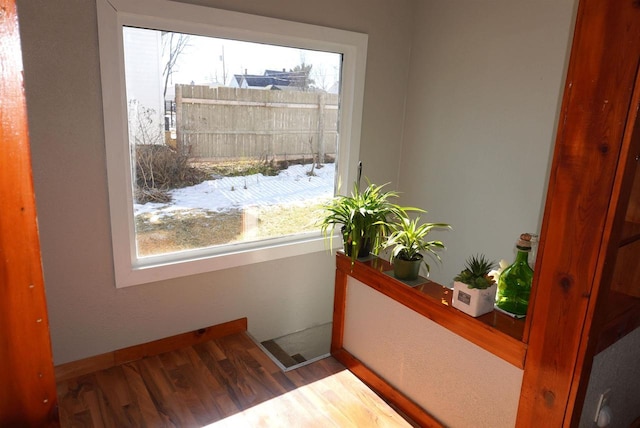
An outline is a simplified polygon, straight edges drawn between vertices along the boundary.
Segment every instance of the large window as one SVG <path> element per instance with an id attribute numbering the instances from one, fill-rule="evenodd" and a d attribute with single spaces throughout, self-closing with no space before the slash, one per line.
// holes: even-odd
<path id="1" fill-rule="evenodd" d="M 351 184 L 357 159 L 366 48 L 366 35 L 161 0 L 97 0 L 110 203 L 116 285 L 120 287 L 323 250 L 325 246 L 314 222 L 322 203 Z"/>

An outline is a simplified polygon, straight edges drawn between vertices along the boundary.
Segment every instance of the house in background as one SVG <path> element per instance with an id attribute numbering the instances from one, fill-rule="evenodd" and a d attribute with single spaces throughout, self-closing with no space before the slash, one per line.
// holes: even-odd
<path id="1" fill-rule="evenodd" d="M 393 182 L 403 193 L 403 204 L 427 207 L 431 219 L 450 222 L 455 229 L 444 238 L 448 247 L 441 266 L 432 271 L 433 280 L 447 285 L 467 256 L 481 250 L 491 258 L 510 258 L 515 238 L 520 232 L 540 230 L 560 103 L 577 1 L 397 0 L 348 1 L 330 0 L 319 5 L 291 0 L 275 0 L 253 4 L 223 0 L 208 0 L 199 4 L 367 33 L 369 40 L 360 155 L 367 176 L 374 182 Z M 335 259 L 327 251 L 120 289 L 115 289 L 111 249 L 95 4 L 91 2 L 18 0 L 35 187 L 54 363 L 60 364 L 247 316 L 251 333 L 260 341 L 331 321 Z M 638 329 L 619 342 L 594 364 L 590 384 L 610 388 L 613 395 L 638 407 L 632 399 L 640 396 L 637 377 L 608 381 L 613 365 L 634 368 L 640 358 Z M 587 392 L 584 410 L 593 410 L 594 403 Z M 472 221 L 467 214 L 469 204 L 477 208 Z"/>
<path id="2" fill-rule="evenodd" d="M 128 48 L 124 49 L 125 61 L 125 76 L 127 83 L 127 99 L 129 119 L 134 126 L 129 127 L 130 142 L 150 143 L 162 141 L 162 131 L 164 127 L 165 105 L 162 92 L 162 39 L 161 32 L 131 27 L 126 27 L 123 33 L 124 45 Z M 146 141 L 145 135 L 157 135 L 156 141 Z M 139 128 L 146 128 L 143 133 Z"/>
<path id="3" fill-rule="evenodd" d="M 231 87 L 260 89 L 281 90 L 298 90 L 300 87 L 300 83 L 306 81 L 307 75 L 304 71 L 286 71 L 284 68 L 282 71 L 270 70 L 265 70 L 264 75 L 257 75 L 247 74 L 245 69 L 245 74 L 234 74 L 229 86 Z"/>

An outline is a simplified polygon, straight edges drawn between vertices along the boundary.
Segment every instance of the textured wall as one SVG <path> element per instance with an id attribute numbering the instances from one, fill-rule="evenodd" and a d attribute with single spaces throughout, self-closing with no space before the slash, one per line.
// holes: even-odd
<path id="1" fill-rule="evenodd" d="M 344 334 L 344 348 L 378 374 L 447 426 L 458 427 L 514 427 L 523 371 L 369 287 L 349 276 L 347 286 L 346 310 Z"/>
<path id="2" fill-rule="evenodd" d="M 115 289 L 111 248 L 97 30 L 96 6 L 93 0 L 18 0 L 35 185 L 54 360 L 59 364 L 247 316 L 251 333 L 260 341 L 331 321 L 335 259 L 326 252 L 317 253 L 121 289 Z M 397 176 L 399 153 L 394 145 L 401 140 L 406 81 L 409 60 L 411 0 L 330 0 L 319 2 L 288 0 L 239 1 L 235 0 L 193 0 L 197 4 L 368 33 L 369 42 L 361 150 L 366 173 L 380 183 Z"/>

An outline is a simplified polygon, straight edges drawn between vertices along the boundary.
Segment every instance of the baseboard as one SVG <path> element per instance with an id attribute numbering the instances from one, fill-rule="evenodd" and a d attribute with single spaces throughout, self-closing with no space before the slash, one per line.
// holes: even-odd
<path id="1" fill-rule="evenodd" d="M 146 357 L 160 354 L 237 333 L 246 332 L 247 328 L 247 317 L 236 320 L 161 339 L 154 341 L 125 348 L 99 355 L 55 366 L 55 374 L 57 382 L 119 365 Z"/>

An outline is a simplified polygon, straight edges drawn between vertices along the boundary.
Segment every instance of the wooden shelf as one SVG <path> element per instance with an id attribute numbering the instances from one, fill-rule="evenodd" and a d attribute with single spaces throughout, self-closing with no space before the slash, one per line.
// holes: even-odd
<path id="1" fill-rule="evenodd" d="M 633 222 L 629 221 L 625 221 L 623 228 L 622 235 L 620 240 L 619 247 L 623 247 L 627 245 L 631 244 L 639 240 L 640 240 L 640 223 Z"/>
<path id="2" fill-rule="evenodd" d="M 598 353 L 610 346 L 620 339 L 640 326 L 640 298 L 629 297 L 629 295 L 611 290 L 605 298 L 604 307 L 605 319 L 599 334 L 597 345 L 595 352 Z"/>
<path id="3" fill-rule="evenodd" d="M 452 290 L 425 278 L 421 278 L 417 285 L 411 286 L 386 273 L 392 269 L 392 265 L 384 260 L 373 256 L 369 259 L 356 262 L 352 264 L 350 258 L 339 252 L 337 258 L 337 270 L 343 274 L 336 277 L 350 276 L 373 288 L 440 325 L 512 364 L 523 369 L 527 346 L 522 341 L 525 323 L 524 319 L 515 319 L 498 311 L 494 311 L 477 318 L 473 318 L 451 306 Z"/>

